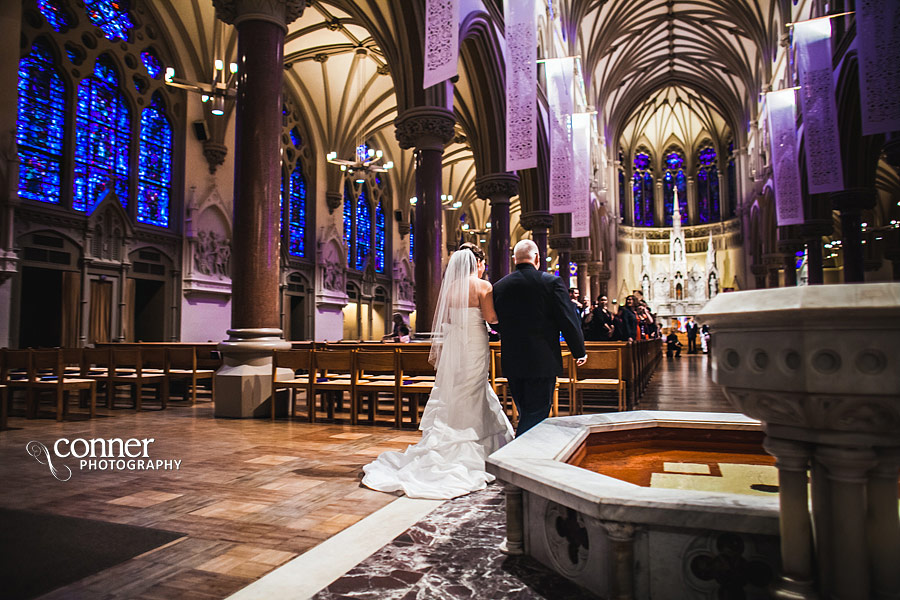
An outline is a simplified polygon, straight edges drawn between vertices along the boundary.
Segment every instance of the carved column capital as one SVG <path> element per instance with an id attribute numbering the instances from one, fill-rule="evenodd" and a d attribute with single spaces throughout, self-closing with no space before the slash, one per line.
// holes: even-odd
<path id="1" fill-rule="evenodd" d="M 830 193 L 830 197 L 833 208 L 841 212 L 854 212 L 874 208 L 877 196 L 873 188 L 850 188 L 842 191 Z"/>
<path id="2" fill-rule="evenodd" d="M 811 219 L 805 221 L 802 225 L 798 225 L 799 235 L 804 239 L 817 239 L 824 236 L 833 234 L 833 219 Z"/>
<path id="3" fill-rule="evenodd" d="M 552 214 L 551 216 L 548 211 L 531 211 L 533 212 L 523 213 L 520 218 L 520 222 L 524 228 L 531 231 L 540 230 L 547 230 L 552 226 L 553 222 Z"/>
<path id="4" fill-rule="evenodd" d="M 332 214 L 341 204 L 343 200 L 343 196 L 340 192 L 328 191 L 326 193 L 326 203 L 330 214 Z"/>
<path id="5" fill-rule="evenodd" d="M 492 204 L 508 204 L 511 197 L 518 194 L 519 177 L 513 173 L 493 173 L 475 177 L 475 189 L 479 197 L 489 199 Z"/>
<path id="6" fill-rule="evenodd" d="M 213 0 L 217 18 L 228 24 L 236 26 L 245 21 L 252 20 L 259 20 L 273 23 L 287 30 L 287 26 L 301 16 L 306 6 L 306 0 Z"/>
<path id="7" fill-rule="evenodd" d="M 559 252 L 564 252 L 573 250 L 575 246 L 575 240 L 567 233 L 555 233 L 550 235 L 548 243 L 549 247 L 558 251 Z"/>
<path id="8" fill-rule="evenodd" d="M 222 165 L 227 155 L 228 149 L 226 145 L 209 140 L 208 140 L 203 143 L 203 153 L 208 162 L 210 174 L 214 174 L 218 166 Z"/>
<path id="9" fill-rule="evenodd" d="M 454 138 L 456 120 L 452 111 L 443 108 L 428 106 L 410 108 L 405 111 L 394 120 L 396 138 L 401 148 L 406 149 L 414 148 L 418 150 L 428 149 L 443 150 L 444 146 Z"/>
<path id="10" fill-rule="evenodd" d="M 578 250 L 572 253 L 572 261 L 581 264 L 587 263 L 594 256 L 590 250 L 585 250 L 581 249 L 583 250 Z"/>

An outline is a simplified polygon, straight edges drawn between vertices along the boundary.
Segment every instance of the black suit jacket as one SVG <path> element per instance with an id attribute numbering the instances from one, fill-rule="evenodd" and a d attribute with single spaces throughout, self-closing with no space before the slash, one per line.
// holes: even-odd
<path id="1" fill-rule="evenodd" d="M 562 362 L 559 336 L 561 331 L 573 356 L 579 358 L 586 354 L 580 321 L 569 298 L 568 290 L 560 278 L 540 271 L 530 264 L 518 264 L 515 271 L 496 283 L 493 288 L 494 305 L 499 319 L 498 331 L 501 335 L 502 368 L 504 376 L 524 378 L 554 377 L 562 373 Z"/>

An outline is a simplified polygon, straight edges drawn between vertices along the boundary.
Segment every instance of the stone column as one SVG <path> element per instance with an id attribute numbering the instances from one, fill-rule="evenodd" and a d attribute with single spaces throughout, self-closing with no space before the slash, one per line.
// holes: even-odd
<path id="1" fill-rule="evenodd" d="M 590 296 L 591 300 L 599 300 L 599 298 L 605 291 L 601 293 L 600 288 L 600 281 L 599 277 L 601 270 L 601 263 L 598 261 L 594 261 L 587 263 L 587 272 L 589 279 Z"/>
<path id="2" fill-rule="evenodd" d="M 867 492 L 869 520 L 868 534 L 869 538 L 869 554 L 872 558 L 873 596 L 879 600 L 897 598 L 900 593 L 900 518 L 898 514 L 898 471 L 900 471 L 900 447 L 889 449 L 879 449 L 877 460 L 878 464 L 870 473 Z"/>
<path id="3" fill-rule="evenodd" d="M 842 236 L 844 283 L 864 283 L 864 252 L 862 247 L 861 216 L 863 210 L 873 208 L 875 204 L 875 194 L 873 190 L 866 188 L 853 188 L 830 194 L 833 208 L 840 211 Z"/>
<path id="4" fill-rule="evenodd" d="M 765 264 L 751 264 L 750 270 L 754 277 L 755 285 L 756 289 L 766 289 L 766 275 L 768 270 Z"/>
<path id="5" fill-rule="evenodd" d="M 588 262 L 592 257 L 592 253 L 587 250 L 579 250 L 573 253 L 573 259 L 577 264 L 577 275 L 578 287 L 581 293 L 582 297 L 589 296 L 591 301 L 598 299 L 589 293 L 588 274 Z"/>
<path id="6" fill-rule="evenodd" d="M 800 233 L 797 226 L 782 226 L 778 228 L 778 240 L 777 244 L 779 251 L 784 253 L 784 258 L 783 267 L 785 275 L 785 287 L 792 287 L 797 285 L 796 253 L 803 248 L 803 244 L 800 238 Z"/>
<path id="7" fill-rule="evenodd" d="M 518 176 L 513 173 L 495 173 L 476 177 L 475 186 L 478 196 L 489 200 L 491 208 L 491 216 L 490 243 L 488 257 L 489 275 L 491 282 L 496 282 L 510 272 L 511 255 L 510 240 L 510 198 L 518 194 Z"/>
<path id="8" fill-rule="evenodd" d="M 808 285 L 824 284 L 822 236 L 832 234 L 833 228 L 831 220 L 821 219 L 808 220 L 802 225 L 798 226 L 800 236 L 806 246 L 807 254 L 807 261 Z"/>
<path id="9" fill-rule="evenodd" d="M 780 286 L 779 272 L 784 263 L 784 255 L 781 253 L 771 253 L 763 256 L 767 274 L 766 288 L 776 288 Z"/>
<path id="10" fill-rule="evenodd" d="M 766 451 L 775 456 L 779 475 L 780 533 L 782 568 L 781 578 L 774 593 L 775 598 L 793 599 L 814 597 L 813 542 L 810 515 L 808 507 L 808 471 L 811 451 L 808 445 L 789 440 L 767 437 L 764 443 Z"/>
<path id="11" fill-rule="evenodd" d="M 444 147 L 454 136 L 455 117 L 451 111 L 440 107 L 424 106 L 408 109 L 395 119 L 395 135 L 402 149 L 414 148 L 416 172 L 415 257 L 416 330 L 420 334 L 430 331 L 441 284 L 442 232 L 442 158 Z"/>
<path id="12" fill-rule="evenodd" d="M 609 554 L 610 594 L 610 598 L 617 600 L 630 600 L 634 598 L 634 525 L 627 523 L 607 521 L 602 523 L 610 542 L 611 550 Z"/>
<path id="13" fill-rule="evenodd" d="M 521 214 L 520 222 L 524 228 L 532 232 L 532 239 L 538 247 L 540 255 L 540 261 L 539 270 L 543 271 L 547 270 L 546 260 L 548 241 L 548 232 L 553 222 L 552 215 L 547 211 L 540 210 Z"/>
<path id="14" fill-rule="evenodd" d="M 504 483 L 504 493 L 506 501 L 506 538 L 501 545 L 501 552 L 508 555 L 521 555 L 525 553 L 524 542 L 524 528 L 523 495 L 522 489 L 508 483 Z"/>
<path id="15" fill-rule="evenodd" d="M 819 446 L 815 452 L 815 460 L 825 466 L 829 484 L 831 514 L 829 516 L 835 543 L 829 548 L 821 549 L 827 552 L 825 567 L 830 574 L 832 597 L 841 599 L 870 598 L 869 558 L 867 545 L 867 502 L 866 498 L 867 472 L 877 464 L 874 452 L 870 449 L 824 446 Z"/>
<path id="16" fill-rule="evenodd" d="M 282 126 L 283 47 L 287 25 L 302 14 L 306 2 L 280 0 L 264 3 L 252 0 L 214 0 L 217 18 L 237 28 L 239 63 L 235 129 L 234 231 L 232 245 L 232 319 L 228 340 L 219 344 L 226 362 L 216 375 L 215 416 L 246 417 L 269 412 L 264 404 L 271 396 L 271 353 L 274 348 L 287 349 L 291 345 L 283 340 L 279 319 L 279 201 L 281 178 L 280 142 Z"/>
<path id="17" fill-rule="evenodd" d="M 548 243 L 549 247 L 557 251 L 560 277 L 562 278 L 567 288 L 570 287 L 569 282 L 569 264 L 571 261 L 572 251 L 575 245 L 575 242 L 568 233 L 555 233 L 549 236 Z M 583 294 L 584 290 L 580 290 Z"/>

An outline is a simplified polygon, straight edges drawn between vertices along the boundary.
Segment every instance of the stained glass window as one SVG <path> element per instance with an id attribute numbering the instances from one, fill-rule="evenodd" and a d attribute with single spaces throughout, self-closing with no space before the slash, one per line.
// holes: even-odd
<path id="1" fill-rule="evenodd" d="M 654 226 L 654 180 L 650 169 L 651 161 L 649 154 L 645 152 L 638 152 L 635 156 L 633 162 L 634 171 L 632 182 L 634 205 L 634 226 Z"/>
<path id="2" fill-rule="evenodd" d="M 289 228 L 289 252 L 292 256 L 305 257 L 306 196 L 306 183 L 302 171 L 302 166 L 299 160 L 290 177 Z"/>
<path id="3" fill-rule="evenodd" d="M 78 89 L 77 98 L 75 159 L 73 209 L 90 212 L 108 190 L 111 183 L 115 181 L 115 192 L 123 206 L 127 206 L 128 196 L 130 117 L 124 97 L 118 88 L 118 76 L 110 58 L 102 54 L 96 61 L 93 75 L 83 80 Z"/>
<path id="4" fill-rule="evenodd" d="M 139 183 L 138 188 L 137 221 L 163 227 L 168 227 L 169 216 L 172 163 L 172 132 L 171 127 L 164 113 L 164 106 L 159 96 L 154 94 L 151 105 L 142 111 L 138 166 Z"/>
<path id="5" fill-rule="evenodd" d="M 673 225 L 674 203 L 675 190 L 677 186 L 679 204 L 680 220 L 682 225 L 688 223 L 687 189 L 686 184 L 686 177 L 683 169 L 684 163 L 683 155 L 679 152 L 671 152 L 665 156 L 666 171 L 663 180 L 664 225 L 669 226 Z"/>
<path id="6" fill-rule="evenodd" d="M 64 8 L 58 0 L 38 0 L 37 4 L 41 13 L 54 30 L 58 32 L 63 32 L 69 29 L 73 25 L 70 13 Z"/>
<path id="7" fill-rule="evenodd" d="M 728 196 L 729 216 L 736 216 L 736 199 L 737 195 L 736 182 L 736 174 L 734 156 L 734 150 L 733 141 L 728 145 L 729 157 L 727 168 L 728 186 Z"/>
<path id="8" fill-rule="evenodd" d="M 353 267 L 353 241 L 352 237 L 354 209 L 352 189 L 349 182 L 345 182 L 344 190 L 343 209 L 344 238 L 347 254 L 347 267 Z"/>
<path id="9" fill-rule="evenodd" d="M 414 262 L 414 245 L 415 225 L 415 221 L 414 214 L 411 210 L 410 219 L 409 242 L 409 258 L 410 262 Z"/>
<path id="10" fill-rule="evenodd" d="M 291 129 L 289 133 L 292 144 L 297 147 L 302 147 L 302 139 L 297 128 L 296 127 Z"/>
<path id="11" fill-rule="evenodd" d="M 158 78 L 162 71 L 162 65 L 160 60 L 156 54 L 152 49 L 149 48 L 141 52 L 141 59 L 150 77 L 155 79 Z"/>
<path id="12" fill-rule="evenodd" d="M 18 73 L 18 110 L 16 143 L 20 162 L 18 194 L 21 198 L 59 204 L 61 195 L 60 172 L 64 133 L 65 109 L 65 89 L 61 78 L 54 66 L 54 58 L 48 46 L 41 41 L 35 41 L 29 54 L 20 59 Z"/>
<path id="13" fill-rule="evenodd" d="M 364 268 L 366 260 L 371 252 L 371 243 L 372 223 L 371 212 L 368 199 L 369 194 L 367 185 L 363 183 L 356 205 L 356 255 L 355 268 L 360 271 Z"/>
<path id="14" fill-rule="evenodd" d="M 711 147 L 706 147 L 700 150 L 698 157 L 700 164 L 697 174 L 697 193 L 699 222 L 704 223 L 720 221 L 718 171 L 716 165 L 716 151 Z"/>
<path id="15" fill-rule="evenodd" d="M 385 239 L 386 235 L 385 226 L 385 217 L 381 201 L 376 207 L 375 216 L 375 270 L 379 273 L 384 273 L 385 269 Z"/>
<path id="16" fill-rule="evenodd" d="M 619 205 L 619 214 L 623 220 L 627 218 L 628 213 L 627 209 L 625 181 L 625 174 L 624 170 L 620 168 L 618 171 L 618 183 Z"/>
<path id="17" fill-rule="evenodd" d="M 106 38 L 112 41 L 118 39 L 129 41 L 129 32 L 134 26 L 128 14 L 129 6 L 128 0 L 85 0 L 85 9 L 92 24 L 102 30 Z"/>

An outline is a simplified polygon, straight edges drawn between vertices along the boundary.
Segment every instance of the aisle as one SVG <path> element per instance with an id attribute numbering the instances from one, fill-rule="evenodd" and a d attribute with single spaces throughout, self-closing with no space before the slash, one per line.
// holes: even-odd
<path id="1" fill-rule="evenodd" d="M 664 355 L 641 400 L 640 408 L 650 410 L 702 411 L 721 412 L 736 412 L 727 399 L 719 386 L 712 381 L 708 355 L 700 354 L 684 354 L 679 358 L 668 359 Z"/>

